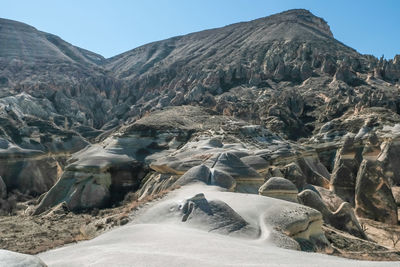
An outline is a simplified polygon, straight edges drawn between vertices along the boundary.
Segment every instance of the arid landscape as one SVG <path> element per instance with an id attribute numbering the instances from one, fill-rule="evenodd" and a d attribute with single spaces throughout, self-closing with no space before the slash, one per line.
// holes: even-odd
<path id="1" fill-rule="evenodd" d="M 336 266 L 396 266 L 400 264 L 400 232 L 399 217 L 400 193 L 400 55 L 387 59 L 363 54 L 335 39 L 327 22 L 304 9 L 294 9 L 266 17 L 193 33 L 147 44 L 113 57 L 108 58 L 75 46 L 54 35 L 17 21 L 0 19 L 0 266 Z"/>

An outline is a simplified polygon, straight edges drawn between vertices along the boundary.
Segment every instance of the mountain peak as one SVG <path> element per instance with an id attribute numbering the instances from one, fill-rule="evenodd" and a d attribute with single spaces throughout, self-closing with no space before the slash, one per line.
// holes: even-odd
<path id="1" fill-rule="evenodd" d="M 36 31 L 36 27 L 35 29 L 33 26 L 26 24 L 22 22 L 17 21 L 3 18 L 0 18 L 0 28 L 3 27 L 11 28 L 9 27 L 15 28 L 19 30 Z"/>
<path id="2" fill-rule="evenodd" d="M 304 9 L 293 9 L 286 11 L 263 18 L 271 23 L 277 23 L 290 22 L 302 24 L 308 27 L 310 27 L 329 37 L 334 37 L 327 22 L 322 18 L 316 16 L 308 10 Z"/>
<path id="3" fill-rule="evenodd" d="M 68 63 L 74 62 L 86 64 L 96 64 L 102 61 L 104 57 L 74 46 L 66 42 L 60 38 L 54 35 L 39 31 L 34 27 L 24 23 L 8 19 L 0 18 L 0 39 L 3 43 L 0 47 L 0 60 L 8 60 L 15 59 L 22 60 L 27 63 L 50 62 L 70 62 Z"/>

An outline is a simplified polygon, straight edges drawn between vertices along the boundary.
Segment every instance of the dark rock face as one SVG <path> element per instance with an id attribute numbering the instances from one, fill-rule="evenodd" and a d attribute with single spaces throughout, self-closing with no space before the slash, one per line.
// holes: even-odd
<path id="1" fill-rule="evenodd" d="M 379 162 L 367 160 L 362 161 L 359 172 L 357 176 L 357 181 L 355 190 L 356 194 L 356 211 L 357 215 L 366 218 L 391 224 L 397 224 L 397 206 L 394 199 L 388 179 L 385 175 L 382 167 Z"/>

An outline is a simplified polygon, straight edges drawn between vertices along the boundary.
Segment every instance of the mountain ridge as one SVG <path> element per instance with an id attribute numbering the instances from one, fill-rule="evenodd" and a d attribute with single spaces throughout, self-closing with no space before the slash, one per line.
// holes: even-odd
<path id="1" fill-rule="evenodd" d="M 0 18 L 0 37 L 3 42 L 8 41 L 8 43 L 3 43 L 2 45 L 3 49 L 0 49 L 0 57 L 5 58 L 9 57 L 10 58 L 22 59 L 25 61 L 31 61 L 43 59 L 48 60 L 55 58 L 54 60 L 58 60 L 62 61 L 70 59 L 70 61 L 76 61 L 80 63 L 95 63 L 90 60 L 91 57 L 97 61 L 105 59 L 99 55 L 84 49 L 76 47 L 56 36 L 55 35 L 40 31 L 34 27 L 24 23 L 12 20 Z M 29 53 L 29 45 L 35 45 L 35 41 L 41 45 L 39 46 L 35 46 L 33 52 L 40 55 L 31 55 L 34 53 Z M 85 54 L 91 55 L 86 57 Z M 44 49 L 47 53 L 43 51 Z"/>
<path id="2" fill-rule="evenodd" d="M 4 24 L 0 33 L 5 44 L 0 52 L 0 95 L 6 96 L 26 92 L 36 97 L 49 99 L 60 113 L 66 114 L 67 119 L 74 122 L 76 117 L 80 118 L 79 124 L 99 129 L 111 121 L 113 126 L 128 120 L 133 121 L 150 111 L 170 105 L 202 105 L 239 116 L 244 116 L 249 111 L 238 110 L 234 102 L 226 100 L 230 90 L 240 86 L 248 88 L 256 86 L 264 91 L 271 91 L 275 83 L 288 82 L 295 87 L 310 78 L 317 77 L 337 78 L 351 84 L 361 83 L 370 72 L 374 72 L 376 76 L 388 81 L 397 81 L 399 60 L 381 61 L 371 56 L 362 55 L 335 39 L 326 21 L 303 9 L 296 9 L 249 21 L 174 37 L 144 45 L 108 59 L 94 53 L 74 46 L 51 34 L 41 32 L 28 25 L 10 20 L 0 20 Z M 242 118 L 256 122 L 266 115 L 257 110 Z M 10 25 L 16 25 L 29 33 L 20 35 L 20 41 Z M 9 60 L 17 57 L 20 53 L 21 60 Z M 24 55 L 24 49 L 31 46 Z M 6 50 L 10 47 L 8 58 Z"/>

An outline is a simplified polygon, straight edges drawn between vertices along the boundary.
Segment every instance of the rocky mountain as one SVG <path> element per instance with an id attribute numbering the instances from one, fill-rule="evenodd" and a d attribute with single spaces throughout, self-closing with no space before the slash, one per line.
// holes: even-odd
<path id="1" fill-rule="evenodd" d="M 223 234 L 240 233 L 249 238 L 265 238 L 276 246 L 356 257 L 346 244 L 351 243 L 360 254 L 373 250 L 381 251 L 381 259 L 399 259 L 398 255 L 387 251 L 385 240 L 376 232 L 378 228 L 386 234 L 398 233 L 398 206 L 400 202 L 400 174 L 397 169 L 400 131 L 400 56 L 387 60 L 361 54 L 335 39 L 327 23 L 306 10 L 296 9 L 255 20 L 190 34 L 148 44 L 108 59 L 70 44 L 55 36 L 18 22 L 0 18 L 0 208 L 7 213 L 16 208 L 15 201 L 24 203 L 24 216 L 54 216 L 65 211 L 84 212 L 117 205 L 128 195 L 134 193 L 136 201 L 142 201 L 176 189 L 187 200 L 184 206 L 168 211 L 166 205 L 145 212 L 152 214 L 145 223 L 166 222 L 162 218 L 177 219 L 204 230 L 216 229 Z M 245 194 L 257 195 L 253 200 L 261 206 L 276 205 L 267 217 L 252 209 L 247 210 L 231 199 L 245 198 Z M 205 185 L 220 188 L 215 192 Z M 223 191 L 236 192 L 228 197 Z M 207 194 L 214 197 L 208 201 Z"/>
<path id="2" fill-rule="evenodd" d="M 0 54 L 3 60 L 12 59 L 21 60 L 25 63 L 37 63 L 41 61 L 62 63 L 63 62 L 79 63 L 84 65 L 101 63 L 104 59 L 103 57 L 99 55 L 72 45 L 66 42 L 54 35 L 39 31 L 33 27 L 23 23 L 5 19 L 1 19 L 1 31 L 0 35 L 2 40 L 2 46 Z"/>

